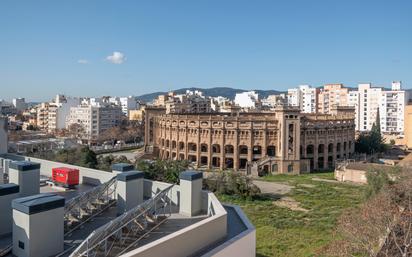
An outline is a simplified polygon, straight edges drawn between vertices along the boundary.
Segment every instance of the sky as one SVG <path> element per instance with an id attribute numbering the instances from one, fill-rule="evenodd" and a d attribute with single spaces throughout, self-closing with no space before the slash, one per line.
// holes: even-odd
<path id="1" fill-rule="evenodd" d="M 342 83 L 352 87 L 362 82 L 371 82 L 378 86 L 389 86 L 392 80 L 402 80 L 404 88 L 412 88 L 412 0 L 344 0 L 256 0 L 252 1 L 234 0 L 152 0 L 110 1 L 100 0 L 44 1 L 1 0 L 0 5 L 0 100 L 23 96 L 30 101 L 45 101 L 60 93 L 74 96 L 137 95 L 158 91 L 167 91 L 185 87 L 199 87 L 206 88 L 221 86 L 245 89 L 263 89 L 284 90 L 302 84 L 320 86 L 326 83 Z"/>

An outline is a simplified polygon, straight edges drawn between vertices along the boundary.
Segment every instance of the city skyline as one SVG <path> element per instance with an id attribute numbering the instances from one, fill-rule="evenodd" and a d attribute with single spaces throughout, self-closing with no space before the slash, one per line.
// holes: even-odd
<path id="1" fill-rule="evenodd" d="M 89 96 L 116 95 L 138 95 L 159 91 L 168 91 L 186 87 L 228 87 L 244 89 L 270 89 L 283 91 L 301 84 L 316 86 L 338 82 L 352 87 L 362 82 L 371 82 L 376 86 L 389 86 L 392 80 L 402 80 L 405 88 L 411 88 L 412 51 L 408 48 L 412 42 L 412 37 L 409 31 L 412 21 L 407 12 L 412 5 L 409 1 L 396 1 L 389 5 L 376 1 L 347 1 L 343 3 L 294 1 L 286 3 L 274 3 L 265 0 L 257 4 L 235 1 L 218 1 L 198 2 L 177 1 L 172 3 L 128 2 L 121 4 L 114 2 L 87 2 L 55 3 L 51 2 L 18 4 L 12 1 L 4 1 L 0 5 L 5 12 L 0 18 L 0 24 L 3 24 L 0 45 L 3 49 L 3 57 L 0 63 L 0 84 L 3 89 L 1 98 L 8 99 L 19 97 L 40 101 L 48 100 L 58 93 Z"/>

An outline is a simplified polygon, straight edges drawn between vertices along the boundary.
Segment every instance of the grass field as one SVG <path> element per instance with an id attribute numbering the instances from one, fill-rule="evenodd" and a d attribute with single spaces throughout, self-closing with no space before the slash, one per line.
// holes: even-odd
<path id="1" fill-rule="evenodd" d="M 257 200 L 244 200 L 232 196 L 222 195 L 219 196 L 222 201 L 234 204 L 240 205 L 255 226 L 257 231 L 257 236 L 256 240 L 257 248 L 257 256 L 288 256 L 292 257 L 305 256 L 315 256 L 317 251 L 332 240 L 337 219 L 344 209 L 356 206 L 364 200 L 364 187 L 341 183 L 336 183 L 311 180 L 314 178 L 329 179 L 333 179 L 333 173 L 315 173 L 304 175 L 294 176 L 280 175 L 265 177 L 265 181 L 284 183 L 295 187 L 286 196 L 290 197 L 299 202 L 300 207 L 308 211 L 292 210 L 286 207 L 280 207 L 274 204 L 275 199 L 267 197 Z"/>

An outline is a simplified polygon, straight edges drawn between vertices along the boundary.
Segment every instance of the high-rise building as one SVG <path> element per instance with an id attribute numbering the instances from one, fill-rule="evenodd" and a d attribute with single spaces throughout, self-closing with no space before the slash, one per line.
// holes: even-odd
<path id="1" fill-rule="evenodd" d="M 354 90 L 350 90 L 348 96 L 348 106 L 354 107 L 355 117 L 356 130 L 358 131 L 359 129 L 359 91 Z"/>
<path id="2" fill-rule="evenodd" d="M 358 111 L 358 125 L 359 131 L 370 131 L 374 123 L 376 123 L 378 114 L 379 104 L 380 99 L 382 91 L 382 88 L 378 87 L 372 87 L 372 83 L 364 83 L 358 85 L 359 102 Z"/>
<path id="3" fill-rule="evenodd" d="M 407 104 L 408 96 L 407 91 L 401 90 L 401 82 L 392 82 L 392 90 L 388 91 L 382 91 L 380 96 L 379 105 L 380 123 L 381 131 L 387 133 L 403 133 L 404 129 L 405 104 Z"/>

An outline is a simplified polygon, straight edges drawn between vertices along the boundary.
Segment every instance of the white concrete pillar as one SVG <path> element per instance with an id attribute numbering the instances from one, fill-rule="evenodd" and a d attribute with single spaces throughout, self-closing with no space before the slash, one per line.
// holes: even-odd
<path id="1" fill-rule="evenodd" d="M 144 173 L 139 171 L 129 171 L 125 172 L 117 174 L 117 189 L 116 187 L 117 195 L 117 210 L 118 216 L 129 210 L 135 207 L 143 202 Z"/>
<path id="2" fill-rule="evenodd" d="M 200 213 L 202 209 L 202 179 L 203 175 L 201 172 L 191 171 L 187 171 L 180 173 L 180 201 L 179 212 L 184 215 L 194 216 Z"/>
<path id="3" fill-rule="evenodd" d="M 39 194 L 37 195 L 20 198 L 13 200 L 12 204 L 13 210 L 13 254 L 20 257 L 37 257 L 54 256 L 60 253 L 64 250 L 64 209 L 65 201 L 64 197 L 53 194 Z"/>
<path id="4" fill-rule="evenodd" d="M 20 197 L 23 197 L 32 195 L 39 194 L 40 190 L 40 164 L 28 161 L 15 161 L 10 163 L 9 170 L 9 183 L 13 183 L 20 186 Z"/>
<path id="5" fill-rule="evenodd" d="M 112 165 L 112 173 L 114 173 L 116 175 L 123 172 L 132 171 L 135 169 L 134 166 L 134 165 L 126 163 L 117 163 Z"/>
<path id="6" fill-rule="evenodd" d="M 13 200 L 19 197 L 19 186 L 15 184 L 1 184 L 0 187 L 0 237 L 7 234 L 11 234 L 13 225 L 12 210 L 12 200 Z"/>

